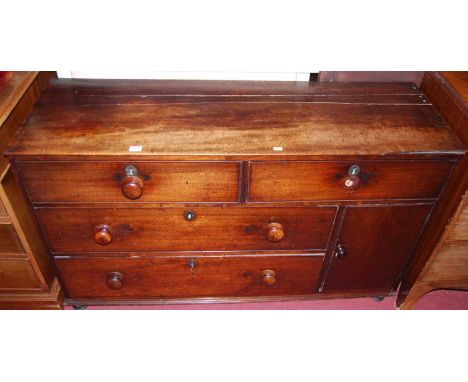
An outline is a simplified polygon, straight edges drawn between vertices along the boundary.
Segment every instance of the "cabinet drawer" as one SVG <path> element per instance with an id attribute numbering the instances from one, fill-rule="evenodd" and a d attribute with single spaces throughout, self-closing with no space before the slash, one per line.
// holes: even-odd
<path id="1" fill-rule="evenodd" d="M 74 252 L 104 252 L 173 251 L 216 251 L 325 249 L 336 212 L 336 207 L 296 207 L 292 208 L 242 207 L 210 207 L 174 208 L 40 208 L 36 210 L 50 246 L 51 251 L 55 253 Z"/>
<path id="2" fill-rule="evenodd" d="M 453 162 L 447 161 L 431 161 L 367 161 L 345 162 L 252 162 L 250 166 L 250 178 L 249 201 L 255 202 L 282 201 L 335 200 L 437 198 L 441 191 L 453 167 Z"/>
<path id="3" fill-rule="evenodd" d="M 3 254 L 23 254 L 24 250 L 16 233 L 12 225 L 10 224 L 0 224 L 0 256 Z"/>
<path id="4" fill-rule="evenodd" d="M 239 162 L 75 162 L 23 162 L 18 164 L 20 173 L 33 202 L 217 202 L 237 202 L 239 191 Z"/>
<path id="5" fill-rule="evenodd" d="M 118 258 L 56 259 L 56 263 L 69 298 L 107 298 L 111 299 L 136 298 L 163 298 L 257 296 L 310 294 L 316 291 L 319 274 L 324 256 L 308 256 L 261 256 L 180 258 Z"/>
<path id="6" fill-rule="evenodd" d="M 0 259 L 0 290 L 40 289 L 40 285 L 31 265 L 27 259 Z"/>

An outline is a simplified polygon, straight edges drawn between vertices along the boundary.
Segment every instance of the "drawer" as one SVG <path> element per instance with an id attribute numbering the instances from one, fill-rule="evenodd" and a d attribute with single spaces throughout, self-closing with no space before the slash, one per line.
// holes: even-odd
<path id="1" fill-rule="evenodd" d="M 230 297 L 310 294 L 316 291 L 323 256 L 311 256 L 272 256 L 208 257 L 190 258 L 186 257 L 158 258 L 94 258 L 80 259 L 72 258 L 56 259 L 56 264 L 62 279 L 69 298 L 77 299 L 98 298 L 118 299 L 131 298 L 146 298 Z"/>
<path id="2" fill-rule="evenodd" d="M 37 208 L 36 211 L 50 246 L 50 250 L 55 253 L 76 252 L 98 252 L 179 251 L 216 251 L 325 249 L 326 248 L 337 207 L 279 207 L 275 208 L 259 207 L 195 207 L 191 209 L 184 208 L 66 208 Z"/>
<path id="3" fill-rule="evenodd" d="M 239 162 L 76 162 L 19 162 L 18 167 L 22 178 L 33 202 L 172 202 L 237 202 L 239 191 Z"/>
<path id="4" fill-rule="evenodd" d="M 0 259 L 0 290 L 40 289 L 40 285 L 35 273 L 31 265 L 27 259 Z"/>
<path id="5" fill-rule="evenodd" d="M 345 162 L 251 162 L 250 170 L 249 202 L 286 201 L 333 200 L 379 199 L 396 199 L 437 198 L 441 191 L 453 167 L 453 161 L 423 161 L 367 161 Z"/>
<path id="6" fill-rule="evenodd" d="M 16 233 L 16 232 L 11 224 L 0 224 L 0 256 L 3 254 L 23 254 L 24 250 Z"/>

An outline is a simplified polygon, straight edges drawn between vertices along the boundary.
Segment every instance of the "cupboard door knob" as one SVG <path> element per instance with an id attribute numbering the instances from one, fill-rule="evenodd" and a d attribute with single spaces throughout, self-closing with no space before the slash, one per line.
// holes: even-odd
<path id="1" fill-rule="evenodd" d="M 359 186 L 360 180 L 358 176 L 356 176 L 352 175 L 345 178 L 344 185 L 346 189 L 351 190 L 355 189 Z"/>
<path id="2" fill-rule="evenodd" d="M 130 165 L 125 168 L 124 173 L 125 171 L 125 176 L 121 183 L 121 191 L 124 196 L 128 199 L 134 200 L 140 198 L 143 193 L 144 183 L 142 179 L 138 175 L 138 171 L 135 166 Z"/>
<path id="3" fill-rule="evenodd" d="M 112 272 L 108 274 L 107 279 L 107 285 L 110 289 L 117 290 L 122 288 L 123 286 L 123 276 L 121 273 L 117 272 Z"/>
<path id="4" fill-rule="evenodd" d="M 97 243 L 101 245 L 105 245 L 109 244 L 112 240 L 112 236 L 111 231 L 109 226 L 105 225 L 100 225 L 96 227 L 95 231 L 94 238 Z"/>
<path id="5" fill-rule="evenodd" d="M 338 242 L 335 248 L 335 257 L 340 258 L 347 256 L 347 252 L 346 248 L 343 244 L 339 243 Z"/>
<path id="6" fill-rule="evenodd" d="M 273 242 L 278 242 L 282 240 L 284 238 L 285 234 L 283 225 L 279 223 L 274 222 L 269 224 L 268 223 L 266 237 L 268 241 Z"/>
<path id="7" fill-rule="evenodd" d="M 261 276 L 262 274 L 262 281 L 264 285 L 268 287 L 272 286 L 276 284 L 276 274 L 274 270 L 263 270 Z"/>

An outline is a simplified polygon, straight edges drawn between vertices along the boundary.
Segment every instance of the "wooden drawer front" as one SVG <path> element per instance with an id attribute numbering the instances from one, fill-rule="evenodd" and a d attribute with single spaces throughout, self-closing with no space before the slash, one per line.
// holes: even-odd
<path id="1" fill-rule="evenodd" d="M 32 289 L 40 289 L 40 285 L 34 272 L 28 260 L 26 259 L 0 259 L 0 290 L 9 290 Z"/>
<path id="2" fill-rule="evenodd" d="M 233 162 L 74 162 L 24 162 L 17 165 L 33 202 L 211 202 L 237 202 L 239 190 L 239 162 Z M 126 176 L 125 169 L 131 164 L 137 171 L 137 177 L 142 181 L 141 185 L 131 184 L 127 187 L 142 187 L 142 196 L 135 199 L 130 199 L 124 196 L 122 189 L 123 182 L 131 178 Z"/>
<path id="3" fill-rule="evenodd" d="M 12 225 L 10 224 L 0 224 L 0 257 L 2 253 L 3 254 L 23 254 L 24 250 L 16 233 Z"/>
<path id="4" fill-rule="evenodd" d="M 73 252 L 104 252 L 115 251 L 120 252 L 201 250 L 205 251 L 307 249 L 325 249 L 336 211 L 336 207 L 267 208 L 251 207 L 233 207 L 229 208 L 213 207 L 197 207 L 191 209 L 185 208 L 38 208 L 37 213 L 50 245 L 51 251 L 56 253 Z M 196 214 L 194 220 L 188 221 L 186 215 L 190 211 Z M 111 242 L 106 244 L 97 244 L 95 234 L 100 242 Z"/>
<path id="5" fill-rule="evenodd" d="M 251 162 L 249 201 L 256 202 L 279 201 L 338 200 L 375 199 L 432 198 L 437 198 L 453 166 L 453 162 L 447 161 L 375 161 L 363 162 Z M 358 165 L 360 169 L 357 182 L 347 174 L 353 165 Z M 350 187 L 346 189 L 345 182 Z"/>
<path id="6" fill-rule="evenodd" d="M 323 260 L 323 256 L 239 256 L 241 257 L 159 258 L 120 258 L 56 259 L 56 263 L 69 298 L 146 298 L 222 297 L 311 294 L 316 291 L 319 274 Z"/>

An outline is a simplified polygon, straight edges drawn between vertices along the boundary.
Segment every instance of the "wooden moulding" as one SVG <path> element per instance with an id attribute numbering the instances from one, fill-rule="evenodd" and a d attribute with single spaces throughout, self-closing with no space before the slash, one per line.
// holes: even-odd
<path id="1" fill-rule="evenodd" d="M 0 294 L 0 309 L 60 309 L 63 305 L 63 295 L 51 267 L 51 262 L 40 232 L 34 220 L 34 216 L 10 167 L 6 158 L 1 155 L 0 160 L 0 197 L 2 205 L 0 209 L 0 223 L 11 224 L 19 239 L 24 253 L 17 255 L 13 259 L 13 254 L 2 256 L 3 265 L 8 267 L 5 272 L 14 272 L 15 267 L 23 271 L 17 272 L 18 282 L 17 286 L 11 279 Z M 55 76 L 55 72 L 14 72 L 0 93 L 0 148 L 2 152 L 18 129 L 27 118 L 42 93 L 47 87 L 49 79 Z M 30 277 L 29 281 L 24 277 Z"/>

